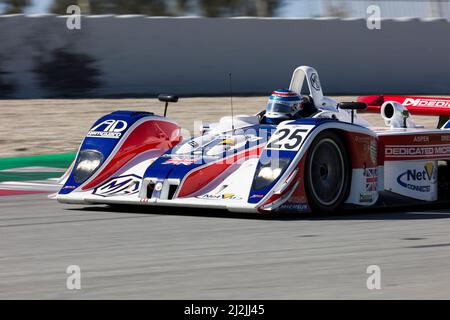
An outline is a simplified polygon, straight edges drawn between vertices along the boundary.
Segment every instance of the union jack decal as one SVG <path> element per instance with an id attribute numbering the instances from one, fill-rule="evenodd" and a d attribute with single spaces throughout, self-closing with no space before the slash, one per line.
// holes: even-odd
<path id="1" fill-rule="evenodd" d="M 366 191 L 377 191 L 377 168 L 369 168 L 364 170 L 365 184 Z"/>

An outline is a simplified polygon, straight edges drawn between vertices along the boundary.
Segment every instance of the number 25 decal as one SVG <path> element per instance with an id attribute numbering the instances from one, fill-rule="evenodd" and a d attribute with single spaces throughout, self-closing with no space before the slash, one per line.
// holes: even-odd
<path id="1" fill-rule="evenodd" d="M 300 147 L 303 140 L 306 136 L 310 128 L 303 128 L 293 127 L 291 128 L 287 127 L 281 129 L 274 133 L 274 134 L 270 139 L 265 149 L 274 149 L 292 151 L 297 151 Z"/>

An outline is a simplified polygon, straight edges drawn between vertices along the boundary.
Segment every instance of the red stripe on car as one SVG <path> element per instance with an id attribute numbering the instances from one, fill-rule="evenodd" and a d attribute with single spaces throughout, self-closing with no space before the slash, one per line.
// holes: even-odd
<path id="1" fill-rule="evenodd" d="M 94 179 L 81 188 L 85 190 L 95 187 L 110 177 L 133 158 L 145 151 L 152 150 L 160 150 L 163 152 L 173 147 L 182 140 L 178 134 L 174 138 L 173 133 L 180 128 L 173 123 L 165 121 L 158 121 L 152 120 L 140 124 L 127 138 L 120 148 L 113 157 L 101 171 L 97 175 Z"/>
<path id="2" fill-rule="evenodd" d="M 261 145 L 256 147 L 242 152 L 230 157 L 222 159 L 218 162 L 212 163 L 211 164 L 194 170 L 187 175 L 184 181 L 178 194 L 178 197 L 186 197 L 194 193 L 202 188 L 208 184 L 216 178 L 219 174 L 227 169 L 239 160 L 248 158 L 256 156 L 259 156 L 262 150 L 263 146 Z"/>

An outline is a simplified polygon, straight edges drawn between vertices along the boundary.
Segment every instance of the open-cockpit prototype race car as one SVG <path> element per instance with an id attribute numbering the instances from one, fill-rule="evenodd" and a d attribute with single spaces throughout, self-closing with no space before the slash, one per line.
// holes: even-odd
<path id="1" fill-rule="evenodd" d="M 61 203 L 91 204 L 126 204 L 152 206 L 219 208 L 235 212 L 289 212 L 332 211 L 345 207 L 389 206 L 401 203 L 428 202 L 432 203 L 450 200 L 450 121 L 444 121 L 450 114 L 450 99 L 394 96 L 360 96 L 357 102 L 340 103 L 323 95 L 318 73 L 311 67 L 301 66 L 294 71 L 289 89 L 306 97 L 315 111 L 309 116 L 290 119 L 277 124 L 270 124 L 265 121 L 264 111 L 252 116 L 242 115 L 222 117 L 219 122 L 202 126 L 200 135 L 182 140 L 179 125 L 167 118 L 147 112 L 117 111 L 103 117 L 94 123 L 81 144 L 74 162 L 61 180 L 62 187 L 55 197 Z M 416 124 L 410 115 L 416 114 L 441 116 L 439 129 L 428 130 Z M 363 111 L 379 112 L 385 121 L 386 127 L 373 127 L 358 114 Z M 159 99 L 167 102 L 176 102 L 177 97 L 166 95 Z"/>

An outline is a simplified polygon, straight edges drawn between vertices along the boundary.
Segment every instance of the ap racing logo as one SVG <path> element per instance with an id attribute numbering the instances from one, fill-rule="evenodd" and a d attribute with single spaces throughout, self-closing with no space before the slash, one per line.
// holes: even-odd
<path id="1" fill-rule="evenodd" d="M 118 177 L 113 178 L 94 190 L 93 194 L 104 197 L 118 196 L 129 195 L 137 193 L 139 189 L 142 178 L 136 175 L 130 174 L 131 175 L 126 175 Z"/>
<path id="2" fill-rule="evenodd" d="M 429 162 L 430 163 L 425 164 L 424 168 L 419 170 L 415 169 L 410 169 L 405 172 L 401 174 L 397 177 L 397 183 L 404 188 L 414 191 L 424 193 L 429 193 L 431 190 L 431 185 L 436 182 L 437 174 L 437 169 L 433 163 Z"/>
<path id="3" fill-rule="evenodd" d="M 128 125 L 126 121 L 120 120 L 109 119 L 102 122 L 94 127 L 88 132 L 87 136 L 89 137 L 110 138 L 117 139 L 121 137 L 122 133 L 127 127 Z"/>

